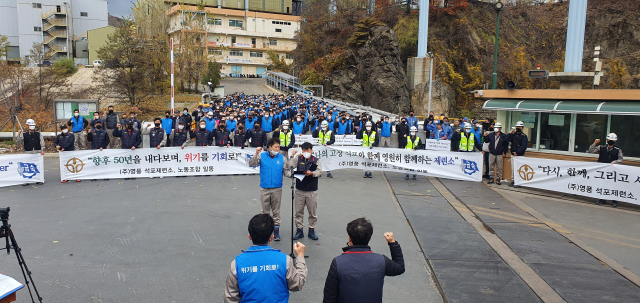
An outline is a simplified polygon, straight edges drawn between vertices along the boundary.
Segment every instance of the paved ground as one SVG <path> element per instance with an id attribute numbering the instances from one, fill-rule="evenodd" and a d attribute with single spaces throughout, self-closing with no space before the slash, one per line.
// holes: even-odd
<path id="1" fill-rule="evenodd" d="M 227 78 L 221 81 L 220 85 L 225 87 L 225 94 L 231 94 L 235 92 L 243 92 L 246 94 L 269 94 L 276 93 L 276 91 L 266 86 L 264 79 L 260 78 Z"/>
<path id="2" fill-rule="evenodd" d="M 209 177 L 121 180 L 60 184 L 56 158 L 45 160 L 47 184 L 39 186 L 1 188 L 0 195 L 5 205 L 11 206 L 10 222 L 41 294 L 47 302 L 220 302 L 230 261 L 250 244 L 246 228 L 249 219 L 260 210 L 258 176 L 215 176 Z M 340 254 L 347 240 L 346 222 L 364 215 L 374 223 L 375 234 L 371 243 L 374 251 L 390 255 L 382 233 L 392 231 L 403 248 L 407 270 L 404 275 L 385 279 L 385 302 L 442 302 L 441 296 L 431 283 L 427 264 L 409 225 L 394 202 L 384 179 L 377 173 L 374 179 L 363 179 L 360 171 L 335 171 L 333 179 L 322 178 L 318 215 L 319 241 L 301 240 L 307 247 L 309 278 L 304 290 L 291 296 L 291 302 L 320 302 L 327 272 L 332 258 Z M 14 254 L 0 258 L 0 271 L 22 280 Z M 290 235 L 290 185 L 285 185 L 282 209 L 286 218 L 281 229 L 284 235 Z M 286 238 L 272 246 L 289 252 L 290 242 Z M 27 291 L 21 291 L 19 302 L 27 302 Z"/>

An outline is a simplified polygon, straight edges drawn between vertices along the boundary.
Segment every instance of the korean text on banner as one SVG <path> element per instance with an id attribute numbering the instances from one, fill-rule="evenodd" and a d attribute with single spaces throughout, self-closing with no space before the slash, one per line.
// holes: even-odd
<path id="1" fill-rule="evenodd" d="M 608 163 L 565 161 L 524 157 L 512 157 L 516 185 L 572 194 L 607 200 L 613 200 L 635 204 L 639 204 L 638 197 L 640 193 L 640 168 L 623 165 L 613 165 Z"/>
<path id="2" fill-rule="evenodd" d="M 427 150 L 446 151 L 450 151 L 451 143 L 451 142 L 452 141 L 448 140 L 447 140 L 425 139 L 425 149 Z"/>
<path id="3" fill-rule="evenodd" d="M 481 182 L 481 170 L 483 157 L 482 153 L 465 153 L 444 151 L 412 150 L 389 148 L 376 148 L 337 146 L 331 146 L 321 146 L 313 148 L 313 153 L 321 162 L 323 170 L 332 171 L 340 169 L 355 169 L 387 171 L 415 174 L 461 180 Z M 296 149 L 300 155 L 300 148 L 288 150 L 290 155 Z"/>
<path id="4" fill-rule="evenodd" d="M 191 147 L 184 150 L 178 147 L 168 147 L 160 149 L 151 149 L 121 150 L 109 149 L 101 151 L 95 150 L 60 152 L 60 168 L 62 180 L 89 179 L 108 179 L 142 177 L 181 176 L 213 175 L 252 174 L 258 173 L 260 169 L 249 167 L 248 162 L 255 153 L 255 149 L 248 149 L 217 147 Z"/>
<path id="5" fill-rule="evenodd" d="M 39 154 L 20 154 L 18 155 L 6 155 L 0 156 L 0 187 L 41 182 L 44 182 L 44 171 L 43 156 Z"/>

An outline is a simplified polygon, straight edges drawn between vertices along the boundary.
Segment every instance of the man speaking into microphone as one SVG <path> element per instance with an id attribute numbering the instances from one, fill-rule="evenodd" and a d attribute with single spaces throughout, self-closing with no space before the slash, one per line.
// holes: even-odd
<path id="1" fill-rule="evenodd" d="M 296 234 L 292 237 L 294 241 L 304 237 L 304 209 L 306 204 L 309 215 L 308 222 L 309 226 L 308 237 L 314 240 L 318 240 L 318 236 L 315 233 L 315 228 L 317 221 L 317 201 L 318 179 L 321 176 L 322 170 L 317 158 L 313 156 L 313 144 L 306 142 L 301 145 L 302 155 L 296 156 L 297 150 L 293 150 L 291 159 L 288 161 L 285 174 L 291 178 L 291 167 L 296 172 L 304 173 L 305 177 L 302 180 L 296 179 L 295 204 L 295 222 L 297 230 Z"/>

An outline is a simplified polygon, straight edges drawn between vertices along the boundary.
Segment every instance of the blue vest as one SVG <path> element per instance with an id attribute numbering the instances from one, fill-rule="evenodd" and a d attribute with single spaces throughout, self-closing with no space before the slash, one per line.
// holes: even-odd
<path id="1" fill-rule="evenodd" d="M 169 118 L 163 118 L 161 121 L 162 129 L 164 129 L 167 135 L 170 135 L 172 131 L 173 127 L 173 119 Z"/>
<path id="2" fill-rule="evenodd" d="M 268 246 L 252 246 L 235 258 L 237 279 L 242 303 L 254 302 L 259 303 L 288 303 L 289 295 L 288 285 L 286 279 L 287 267 L 287 255 L 281 252 Z"/>
<path id="3" fill-rule="evenodd" d="M 256 122 L 257 118 L 255 117 L 252 119 L 246 118 L 245 121 L 245 129 L 248 130 L 253 129 L 254 127 L 254 123 Z"/>
<path id="4" fill-rule="evenodd" d="M 268 119 L 263 116 L 262 121 L 262 129 L 266 132 L 271 132 L 272 130 L 272 124 L 273 118 L 271 115 Z"/>
<path id="5" fill-rule="evenodd" d="M 382 123 L 381 134 L 382 137 L 390 137 L 391 135 L 391 125 L 390 123 L 385 121 L 385 122 Z"/>
<path id="6" fill-rule="evenodd" d="M 304 122 L 300 121 L 300 122 L 297 121 L 293 123 L 293 134 L 296 135 L 301 134 L 304 130 Z"/>
<path id="7" fill-rule="evenodd" d="M 72 124 L 72 132 L 74 132 L 74 133 L 83 131 L 84 127 L 84 119 L 82 116 L 78 116 L 78 119 L 75 118 L 77 117 L 73 117 L 71 118 Z"/>
<path id="8" fill-rule="evenodd" d="M 260 187 L 265 189 L 272 188 L 281 188 L 283 184 L 283 176 L 284 158 L 282 154 L 278 153 L 275 157 L 271 158 L 269 151 L 261 153 L 260 172 Z"/>
<path id="9" fill-rule="evenodd" d="M 236 126 L 237 124 L 236 120 L 227 120 L 226 127 L 226 129 L 232 132 L 236 130 Z"/>
<path id="10" fill-rule="evenodd" d="M 332 132 L 334 131 L 335 121 L 331 120 L 333 121 L 327 121 L 328 123 L 328 129 L 332 131 Z"/>
<path id="11" fill-rule="evenodd" d="M 336 131 L 337 134 L 339 135 L 343 135 L 347 133 L 349 131 L 348 128 L 350 121 L 346 120 L 345 121 L 343 124 L 341 120 L 339 121 L 338 122 L 338 127 Z"/>
<path id="12" fill-rule="evenodd" d="M 216 120 L 215 118 L 209 119 L 210 118 L 205 118 L 206 127 L 205 128 L 211 132 L 216 128 Z"/>

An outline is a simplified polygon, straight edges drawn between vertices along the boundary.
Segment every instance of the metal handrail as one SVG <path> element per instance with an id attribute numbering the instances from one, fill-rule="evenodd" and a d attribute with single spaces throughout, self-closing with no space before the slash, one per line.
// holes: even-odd
<path id="1" fill-rule="evenodd" d="M 66 9 L 62 7 L 61 8 L 60 12 L 57 11 L 57 8 L 55 8 L 43 13 L 41 13 L 41 17 L 42 19 L 46 19 L 52 15 L 57 14 L 66 14 Z"/>

